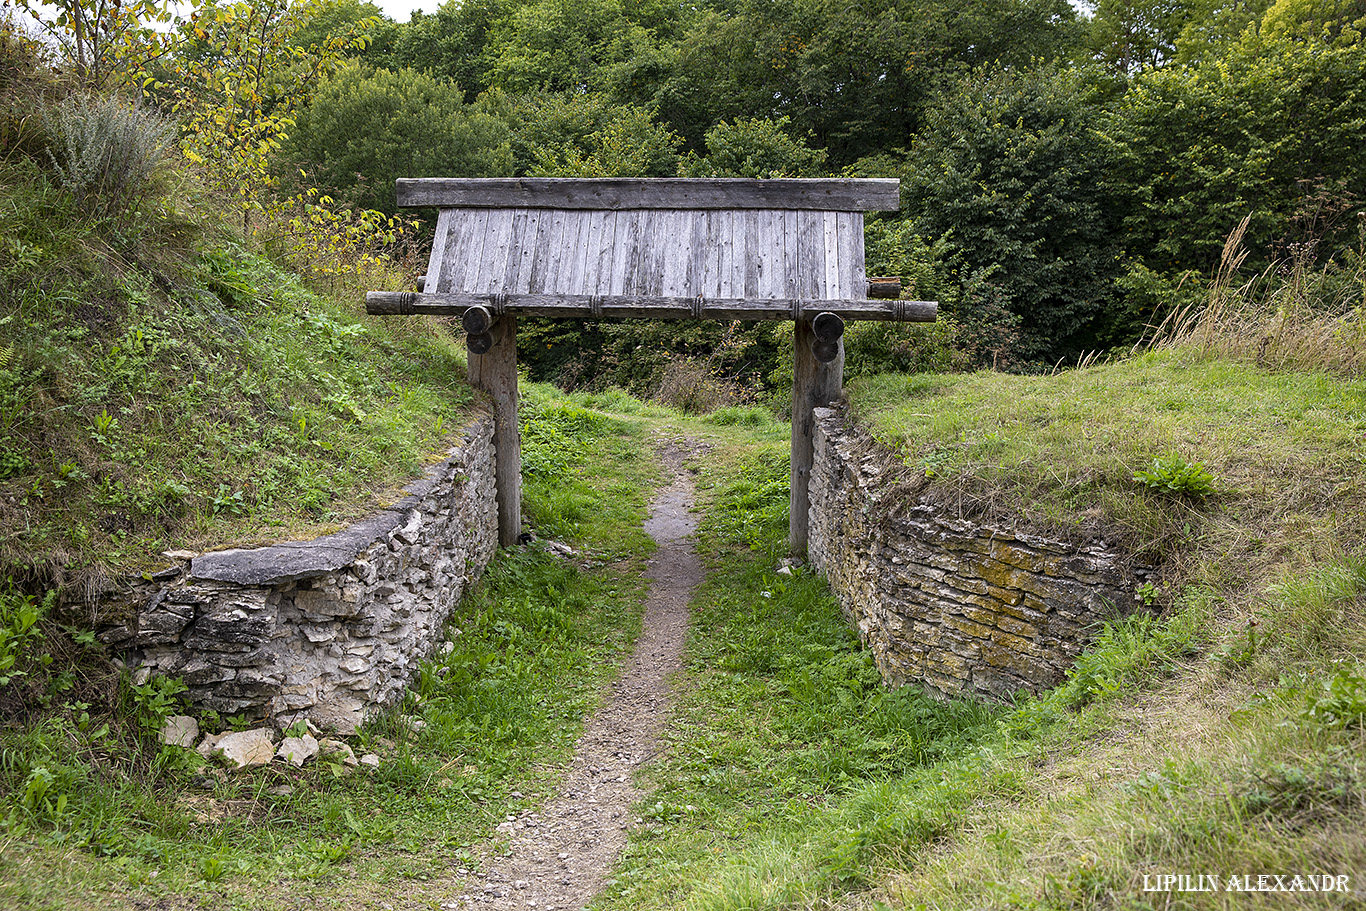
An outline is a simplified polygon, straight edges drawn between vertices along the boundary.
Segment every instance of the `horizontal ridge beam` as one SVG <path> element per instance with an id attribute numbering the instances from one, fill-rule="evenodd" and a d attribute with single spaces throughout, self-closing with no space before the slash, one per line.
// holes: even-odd
<path id="1" fill-rule="evenodd" d="M 540 317 L 708 319 L 758 321 L 814 318 L 819 313 L 832 313 L 846 320 L 871 320 L 917 322 L 935 322 L 938 304 L 934 301 L 884 300 L 739 299 L 713 299 L 684 297 L 601 296 L 546 294 L 371 292 L 366 295 L 366 311 L 372 315 L 434 315 L 462 317 L 471 307 L 483 307 L 494 315 L 507 314 Z"/>
<path id="2" fill-rule="evenodd" d="M 897 210 L 900 205 L 899 180 L 831 178 L 811 179 L 674 178 L 399 178 L 396 182 L 397 204 L 401 207 L 603 209 L 751 209 L 848 211 L 853 212 Z"/>

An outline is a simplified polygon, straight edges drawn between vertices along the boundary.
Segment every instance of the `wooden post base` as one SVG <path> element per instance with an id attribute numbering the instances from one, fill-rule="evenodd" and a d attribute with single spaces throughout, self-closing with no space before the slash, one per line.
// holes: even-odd
<path id="1" fill-rule="evenodd" d="M 794 378 L 792 408 L 789 538 L 791 554 L 806 558 L 809 536 L 809 482 L 814 459 L 814 409 L 838 401 L 842 393 L 844 354 L 842 338 L 835 341 L 837 352 L 828 362 L 822 362 L 814 349 L 820 341 L 809 320 L 796 320 L 794 336 Z"/>
<path id="2" fill-rule="evenodd" d="M 516 344 L 516 316 L 504 315 L 489 326 L 487 333 L 491 338 L 491 344 L 486 353 L 478 354 L 471 351 L 468 356 L 468 378 L 473 386 L 486 392 L 491 399 L 494 419 L 495 476 L 500 546 L 516 545 L 521 532 L 520 497 L 521 493 Z"/>

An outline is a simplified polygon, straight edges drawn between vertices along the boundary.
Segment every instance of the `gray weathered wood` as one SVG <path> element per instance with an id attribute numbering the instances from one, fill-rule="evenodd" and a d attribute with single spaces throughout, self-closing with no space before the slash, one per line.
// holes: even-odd
<path id="1" fill-rule="evenodd" d="M 516 316 L 503 315 L 489 328 L 494 342 L 486 354 L 470 354 L 468 358 L 468 377 L 472 386 L 485 392 L 490 397 L 494 418 L 495 478 L 500 544 L 506 547 L 517 543 L 521 530 L 520 496 L 521 492 L 516 345 Z"/>
<path id="2" fill-rule="evenodd" d="M 794 556 L 806 558 L 809 535 L 809 482 L 814 460 L 814 408 L 838 401 L 841 395 L 844 358 L 843 342 L 839 341 L 836 356 L 828 364 L 818 361 L 812 349 L 817 338 L 809 320 L 796 321 L 794 336 L 794 380 L 792 406 L 789 532 L 790 550 Z"/>
<path id="3" fill-rule="evenodd" d="M 669 319 L 701 317 L 712 319 L 756 321 L 810 318 L 821 312 L 831 312 L 846 320 L 934 322 L 938 302 L 923 301 L 854 299 L 842 300 L 774 299 L 701 299 L 700 308 L 698 298 L 631 295 L 600 295 L 376 292 L 367 293 L 366 310 L 370 315 L 397 315 L 420 314 L 461 317 L 470 306 L 488 307 L 492 312 L 541 317 L 581 317 L 593 314 L 595 306 L 603 317 Z"/>
<path id="4" fill-rule="evenodd" d="M 396 181 L 397 203 L 403 207 L 501 208 L 534 207 L 557 209 L 798 209 L 859 212 L 896 210 L 900 207 L 899 186 L 897 179 L 672 179 L 628 178 L 606 179 L 558 178 L 401 178 Z"/>

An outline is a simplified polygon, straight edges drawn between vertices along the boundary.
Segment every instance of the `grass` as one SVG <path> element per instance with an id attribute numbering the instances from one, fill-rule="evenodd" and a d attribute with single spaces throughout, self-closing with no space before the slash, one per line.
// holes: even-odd
<path id="1" fill-rule="evenodd" d="M 785 533 L 784 454 L 777 445 L 753 444 L 709 460 L 700 477 L 709 484 L 703 542 L 712 570 L 696 601 L 688 668 L 667 754 L 646 777 L 655 790 L 637 810 L 644 820 L 598 908 L 757 909 L 826 908 L 1242 908 L 1287 900 L 1269 893 L 1144 893 L 1144 874 L 1252 873 L 1349 875 L 1360 889 L 1366 830 L 1366 587 L 1359 554 L 1300 561 L 1260 592 L 1258 626 L 1230 624 L 1228 592 L 1204 583 L 1175 592 L 1162 619 L 1143 614 L 1107 625 L 1061 687 L 1038 697 L 997 709 L 927 700 L 914 688 L 884 692 L 818 579 L 776 575 Z M 1296 895 L 1299 907 L 1348 907 L 1351 895 Z"/>
<path id="2" fill-rule="evenodd" d="M 352 747 L 383 756 L 378 770 L 346 772 L 337 760 L 225 775 L 178 748 L 157 748 L 148 737 L 174 700 L 153 710 L 154 688 L 128 693 L 122 711 L 85 704 L 79 684 L 42 666 L 48 639 L 25 644 L 26 697 L 48 707 L 0 732 L 0 906 L 30 908 L 123 908 L 160 900 L 176 907 L 198 894 L 213 908 L 298 908 L 301 904 L 428 907 L 453 888 L 452 865 L 475 864 L 474 845 L 488 839 L 505 815 L 541 802 L 570 753 L 582 723 L 638 631 L 644 559 L 653 546 L 641 529 L 646 493 L 655 469 L 640 459 L 641 423 L 547 400 L 546 391 L 531 389 L 541 415 L 570 414 L 561 439 L 577 456 L 539 469 L 540 488 L 528 485 L 528 513 L 548 514 L 542 490 L 572 489 L 587 517 L 567 539 L 578 551 L 570 560 L 536 544 L 501 552 L 473 595 L 460 606 L 446 634 L 451 645 L 425 664 L 403 703 L 365 728 Z"/>
<path id="3" fill-rule="evenodd" d="M 1016 515 L 1034 527 L 1070 538 L 1106 537 L 1153 561 L 1176 560 L 1213 542 L 1241 564 L 1252 586 L 1265 584 L 1267 572 L 1295 554 L 1309 562 L 1323 557 L 1340 541 L 1359 539 L 1366 533 L 1366 490 L 1358 481 L 1366 464 L 1366 384 L 1321 373 L 1283 373 L 1176 349 L 1047 377 L 1019 377 L 985 372 L 958 376 L 880 376 L 855 381 L 849 390 L 854 413 L 920 480 L 920 492 L 968 515 Z M 1173 454 L 1213 475 L 1211 494 L 1202 497 L 1174 496 L 1135 480 L 1136 473 Z"/>

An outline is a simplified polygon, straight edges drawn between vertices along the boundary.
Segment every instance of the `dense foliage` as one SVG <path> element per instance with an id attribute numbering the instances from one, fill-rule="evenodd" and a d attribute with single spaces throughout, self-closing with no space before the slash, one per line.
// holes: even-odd
<path id="1" fill-rule="evenodd" d="M 949 364 L 1030 370 L 1134 341 L 1212 277 L 1228 234 L 1244 220 L 1249 267 L 1288 261 L 1329 269 L 1360 248 L 1366 169 L 1357 149 L 1366 114 L 1362 2 L 1100 2 L 1087 14 L 1060 0 L 710 0 L 692 5 L 616 0 L 449 0 L 435 12 L 396 23 L 362 0 L 278 0 L 253 7 L 203 0 L 169 32 L 146 27 L 161 9 L 151 2 L 107 9 L 101 0 L 63 0 L 50 26 L 93 82 L 142 90 L 151 104 L 179 117 L 186 151 L 236 187 L 246 217 L 280 195 L 354 219 L 346 207 L 395 215 L 392 181 L 397 176 L 898 176 L 906 193 L 902 212 L 869 225 L 869 271 L 901 274 L 918 297 L 936 296 L 952 320 Z M 714 346 L 739 331 L 752 349 L 776 349 L 761 329 L 670 334 L 650 326 L 613 329 L 606 348 L 603 327 L 568 326 L 539 332 L 523 355 L 534 376 L 655 393 L 666 363 L 681 356 L 717 363 Z M 942 332 L 926 350 L 902 362 L 941 362 Z M 776 354 L 741 371 L 755 378 L 773 374 Z M 633 363 L 629 352 L 644 350 L 650 365 Z M 593 362 L 565 371 L 586 350 Z"/>

